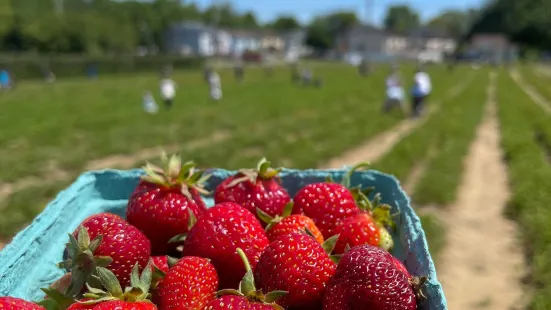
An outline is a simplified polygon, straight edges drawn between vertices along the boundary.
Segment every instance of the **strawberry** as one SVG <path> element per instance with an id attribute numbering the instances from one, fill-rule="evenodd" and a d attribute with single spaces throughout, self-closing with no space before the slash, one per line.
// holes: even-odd
<path id="1" fill-rule="evenodd" d="M 246 274 L 240 283 L 238 290 L 233 289 L 223 290 L 218 292 L 218 298 L 208 303 L 203 310 L 224 310 L 228 309 L 259 310 L 282 310 L 283 308 L 275 303 L 276 300 L 287 294 L 287 292 L 281 291 L 277 291 L 271 292 L 265 295 L 256 289 L 253 273 L 252 269 L 244 253 L 241 249 L 237 249 L 237 252 L 243 261 L 246 270 Z"/>
<path id="2" fill-rule="evenodd" d="M 151 265 L 149 262 L 140 276 L 139 270 L 140 268 L 137 263 L 132 270 L 131 284 L 123 290 L 114 273 L 107 269 L 99 266 L 96 270 L 98 278 L 106 291 L 88 286 L 89 293 L 84 294 L 84 299 L 79 300 L 78 305 L 73 305 L 69 308 L 76 310 L 86 309 L 101 310 L 155 310 L 158 308 L 147 299 L 152 278 Z"/>
<path id="3" fill-rule="evenodd" d="M 137 263 L 141 270 L 147 265 L 150 255 L 151 244 L 146 236 L 135 227 L 129 224 L 117 216 L 107 213 L 101 213 L 89 217 L 82 222 L 80 226 L 74 233 L 69 235 L 70 241 L 67 245 L 69 258 L 58 265 L 61 267 L 70 268 L 72 272 L 71 277 L 71 284 L 66 292 L 68 297 L 76 297 L 81 291 L 85 281 L 89 281 L 92 274 L 97 266 L 106 267 L 114 273 L 122 286 L 127 286 L 130 282 L 130 276 L 133 266 Z"/>
<path id="4" fill-rule="evenodd" d="M 405 274 L 407 278 L 412 278 L 411 274 L 409 272 L 404 264 L 405 263 L 403 263 L 395 257 L 393 256 L 392 258 L 394 263 L 395 263 L 396 268 L 400 271 Z"/>
<path id="5" fill-rule="evenodd" d="M 273 241 L 279 237 L 293 233 L 301 233 L 306 232 L 310 234 L 321 244 L 323 244 L 324 240 L 323 236 L 314 223 L 312 219 L 300 214 L 291 215 L 293 204 L 291 201 L 285 207 L 281 216 L 272 217 L 261 210 L 257 208 L 257 217 L 259 218 L 267 224 L 266 229 L 267 235 L 270 241 Z"/>
<path id="6" fill-rule="evenodd" d="M 392 248 L 393 244 L 392 238 L 385 226 L 395 225 L 390 218 L 390 205 L 379 204 L 380 200 L 380 196 L 378 193 L 375 197 L 374 202 L 369 201 L 366 195 L 360 193 L 361 198 L 357 200 L 359 208 L 361 209 L 360 213 L 347 218 L 335 229 L 339 237 L 335 249 L 335 254 L 341 254 L 345 252 L 346 246 L 353 247 L 363 244 L 368 244 L 380 247 L 388 251 Z"/>
<path id="7" fill-rule="evenodd" d="M 422 296 L 419 289 L 425 279 L 410 279 L 401 271 L 397 267 L 391 254 L 380 248 L 369 245 L 361 245 L 351 249 L 342 256 L 335 274 L 328 285 L 324 297 L 323 310 L 367 309 L 388 310 L 402 309 L 407 310 L 417 310 L 417 298 Z"/>
<path id="8" fill-rule="evenodd" d="M 184 256 L 196 256 L 210 259 L 219 274 L 221 288 L 236 288 L 245 273 L 245 269 L 237 252 L 237 248 L 242 248 L 254 268 L 262 252 L 269 242 L 265 232 L 260 224 L 253 214 L 235 203 L 228 202 L 219 204 L 207 210 L 190 230 L 185 240 L 183 252 Z"/>
<path id="9" fill-rule="evenodd" d="M 6 296 L 4 297 L 0 297 L 0 309 L 5 310 L 45 310 L 45 308 L 39 305 L 32 302 L 30 302 L 20 298 Z"/>
<path id="10" fill-rule="evenodd" d="M 158 291 L 158 287 L 165 277 L 169 271 L 171 267 L 175 265 L 178 261 L 177 259 L 172 257 L 166 256 L 155 256 L 151 258 L 151 272 L 152 270 L 151 293 L 152 297 L 151 300 L 156 304 L 158 304 L 159 298 Z"/>
<path id="11" fill-rule="evenodd" d="M 151 257 L 152 263 L 152 267 L 156 267 L 157 268 L 161 271 L 165 273 L 167 273 L 169 269 L 168 258 L 168 256 L 164 255 L 166 256 L 155 256 Z"/>
<path id="12" fill-rule="evenodd" d="M 323 246 L 306 234 L 294 234 L 284 235 L 272 242 L 263 252 L 255 270 L 255 280 L 263 292 L 278 291 L 285 291 L 289 293 L 277 301 L 281 306 L 297 309 L 320 309 L 323 295 L 327 283 L 335 271 L 335 265 L 328 253 L 332 252 L 337 236 L 327 239 Z"/>
<path id="13" fill-rule="evenodd" d="M 95 304 L 87 304 L 84 302 L 88 301 L 93 300 L 88 298 L 84 298 L 79 300 L 77 301 L 79 302 L 75 302 L 69 306 L 66 310 L 83 310 L 92 309 L 97 305 Z"/>
<path id="14" fill-rule="evenodd" d="M 302 214 L 312 219 L 323 235 L 325 239 L 329 238 L 336 234 L 336 229 L 344 219 L 356 214 L 361 210 L 357 206 L 353 192 L 346 187 L 350 184 L 350 179 L 354 171 L 367 166 L 365 162 L 352 167 L 343 180 L 343 184 L 334 183 L 330 180 L 325 182 L 310 184 L 305 186 L 298 191 L 293 199 L 294 203 L 293 214 Z"/>
<path id="15" fill-rule="evenodd" d="M 157 307 L 152 303 L 147 301 L 137 302 L 131 302 L 121 301 L 115 300 L 117 301 L 110 301 L 99 304 L 92 309 L 95 310 L 157 310 Z"/>
<path id="16" fill-rule="evenodd" d="M 204 258 L 188 256 L 181 259 L 173 266 L 169 270 L 163 280 L 158 287 L 158 294 L 157 303 L 160 309 L 201 309 L 209 302 L 215 298 L 215 294 L 219 283 L 218 276 L 214 267 L 208 260 Z"/>
<path id="17" fill-rule="evenodd" d="M 237 174 L 226 179 L 215 189 L 214 195 L 215 203 L 218 204 L 224 202 L 234 202 L 249 210 L 251 213 L 256 214 L 257 208 L 271 216 L 275 216 L 281 214 L 286 204 L 290 201 L 290 197 L 287 191 L 281 186 L 278 174 L 281 169 L 276 169 L 270 168 L 270 162 L 263 158 L 258 164 L 256 169 L 247 169 L 239 170 Z"/>
<path id="18" fill-rule="evenodd" d="M 168 241 L 174 236 L 187 232 L 191 212 L 197 218 L 207 209 L 199 194 L 207 193 L 202 186 L 208 177 L 194 170 L 195 165 L 192 161 L 182 165 L 180 158 L 173 156 L 169 160 L 164 153 L 161 160 L 166 169 L 164 170 L 149 163 L 144 167 L 146 174 L 141 180 L 129 199 L 126 213 L 128 222 L 140 229 L 151 240 L 153 247 L 151 252 L 155 255 L 165 255 L 174 250 L 177 245 L 169 245 Z"/>

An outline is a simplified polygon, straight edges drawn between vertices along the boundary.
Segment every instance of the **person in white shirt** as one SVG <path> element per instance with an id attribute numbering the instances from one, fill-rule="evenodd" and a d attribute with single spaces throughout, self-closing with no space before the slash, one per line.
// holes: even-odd
<path id="1" fill-rule="evenodd" d="M 418 117 L 422 115 L 424 103 L 426 99 L 430 94 L 432 90 L 431 80 L 429 75 L 420 67 L 419 67 L 414 76 L 414 84 L 412 90 L 412 107 L 413 117 Z"/>
<path id="2" fill-rule="evenodd" d="M 160 88 L 161 96 L 167 108 L 169 109 L 172 107 L 174 98 L 176 93 L 177 84 L 171 79 L 167 77 L 165 77 L 161 79 L 160 84 Z"/>
<path id="3" fill-rule="evenodd" d="M 404 92 L 402 87 L 400 78 L 396 67 L 392 66 L 390 75 L 386 78 L 386 93 L 387 97 L 383 106 L 383 111 L 386 112 L 390 111 L 395 105 L 399 106 L 401 110 L 405 113 L 405 108 L 403 103 L 404 99 Z"/>
<path id="4" fill-rule="evenodd" d="M 214 70 L 210 69 L 208 76 L 208 81 L 210 90 L 210 94 L 211 98 L 217 101 L 221 99 L 222 97 L 222 93 L 220 76 Z"/>
<path id="5" fill-rule="evenodd" d="M 154 114 L 158 112 L 158 107 L 153 96 L 150 91 L 146 91 L 144 94 L 143 99 L 143 107 L 146 112 L 152 114 Z"/>

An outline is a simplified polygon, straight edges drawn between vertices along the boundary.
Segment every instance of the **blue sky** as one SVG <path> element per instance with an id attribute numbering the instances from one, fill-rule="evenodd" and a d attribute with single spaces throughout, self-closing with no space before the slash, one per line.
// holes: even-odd
<path id="1" fill-rule="evenodd" d="M 298 19 L 303 22 L 308 22 L 313 16 L 336 10 L 351 10 L 356 11 L 361 18 L 365 20 L 368 18 L 375 21 L 377 24 L 381 24 L 387 7 L 394 4 L 408 4 L 415 8 L 420 12 L 423 19 L 428 19 L 444 10 L 452 8 L 466 9 L 466 8 L 479 6 L 482 0 L 464 0 L 460 1 L 442 0 L 410 0 L 406 1 L 386 0 L 231 0 L 232 5 L 239 10 L 252 10 L 260 20 L 264 22 L 272 19 L 276 16 L 282 14 L 292 14 Z M 218 0 L 196 0 L 195 2 L 201 7 L 205 7 L 217 1 Z M 371 2 L 371 13 L 366 10 L 367 2 Z"/>

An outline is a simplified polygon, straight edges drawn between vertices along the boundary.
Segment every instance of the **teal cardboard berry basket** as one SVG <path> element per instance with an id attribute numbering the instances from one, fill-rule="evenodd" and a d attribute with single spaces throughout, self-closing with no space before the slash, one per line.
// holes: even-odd
<path id="1" fill-rule="evenodd" d="M 63 270 L 57 268 L 55 264 L 61 261 L 65 245 L 68 241 L 68 233 L 73 232 L 86 217 L 101 212 L 109 212 L 124 216 L 128 199 L 143 173 L 142 170 L 119 171 L 115 170 L 103 170 L 84 173 L 68 188 L 60 193 L 35 220 L 32 224 L 18 234 L 13 240 L 0 254 L 0 296 L 13 296 L 35 301 L 43 298 L 43 293 L 39 288 L 48 286 L 63 274 Z M 381 193 L 383 202 L 392 206 L 394 213 L 399 213 L 396 219 L 397 227 L 393 235 L 395 242 L 393 254 L 402 260 L 412 275 L 420 276 L 425 275 L 429 278 L 425 288 L 426 299 L 418 307 L 422 310 L 447 310 L 445 297 L 441 286 L 437 279 L 435 268 L 429 252 L 425 236 L 419 219 L 411 207 L 409 199 L 395 178 L 386 174 L 371 170 L 354 172 L 351 178 L 351 186 L 375 187 L 375 192 Z M 329 176 L 336 180 L 341 180 L 345 175 L 347 170 L 285 170 L 280 174 L 283 185 L 292 196 L 305 184 L 323 181 Z M 211 190 L 229 175 L 236 172 L 218 169 L 213 169 L 207 188 Z M 213 206 L 213 199 L 206 198 L 207 205 Z"/>

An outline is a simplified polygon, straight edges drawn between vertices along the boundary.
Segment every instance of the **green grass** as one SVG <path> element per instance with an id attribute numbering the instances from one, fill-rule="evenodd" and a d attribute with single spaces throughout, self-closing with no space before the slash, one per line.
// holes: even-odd
<path id="1" fill-rule="evenodd" d="M 541 145 L 536 138 L 538 131 L 547 138 L 551 137 L 551 116 L 543 112 L 541 108 L 531 102 L 529 98 L 514 82 L 509 76 L 501 74 L 498 91 L 499 113 L 502 130 L 502 145 L 504 149 L 509 171 L 512 193 L 508 211 L 512 218 L 516 219 L 520 226 L 526 252 L 526 259 L 529 265 L 529 275 L 528 284 L 532 293 L 532 298 L 528 308 L 536 310 L 545 309 L 551 309 L 551 295 L 549 291 L 551 284 L 551 230 L 549 224 L 551 220 L 551 163 Z"/>
<path id="2" fill-rule="evenodd" d="M 0 98 L 2 131 L 0 131 L 0 143 L 5 146 L 0 151 L 0 182 L 13 182 L 29 176 L 37 176 L 47 183 L 51 167 L 62 170 L 74 178 L 84 171 L 89 161 L 115 154 L 132 154 L 144 148 L 156 146 L 176 146 L 183 158 L 195 160 L 200 166 L 221 167 L 233 169 L 251 166 L 263 155 L 277 163 L 296 168 L 312 168 L 398 123 L 404 118 L 397 112 L 384 115 L 379 112 L 384 98 L 384 79 L 389 69 L 381 65 L 371 77 L 360 79 L 355 68 L 331 64 L 315 66 L 314 73 L 323 77 L 325 84 L 321 89 L 299 87 L 291 84 L 290 70 L 279 68 L 271 78 L 265 77 L 261 69 L 246 70 L 246 81 L 241 85 L 234 82 L 231 70 L 221 71 L 225 99 L 217 103 L 210 101 L 207 88 L 200 72 L 176 73 L 174 77 L 179 87 L 174 109 L 169 112 L 162 109 L 158 115 L 148 115 L 142 111 L 141 96 L 147 88 L 157 94 L 158 82 L 156 76 L 115 76 L 93 81 L 75 79 L 48 85 L 38 82 L 21 83 L 14 92 L 3 94 Z M 0 231 L 0 238 L 8 237 L 32 219 L 52 197 L 51 192 L 39 186 L 19 193 L 0 203 L 0 208 L 6 215 L 5 223 Z M 432 67 L 428 70 L 433 76 L 437 96 L 462 79 L 467 69 L 461 68 L 451 75 L 442 67 Z M 193 148 L 187 147 L 195 141 L 208 138 L 219 132 L 226 132 L 229 138 L 212 144 Z M 404 66 L 402 74 L 409 78 L 413 73 L 412 67 Z M 72 179 L 55 182 L 55 188 L 65 187 Z M 21 208 L 21 198 L 25 196 L 25 207 Z M 139 161 L 134 164 L 140 166 L 144 163 Z"/>
<path id="3" fill-rule="evenodd" d="M 442 204 L 448 203 L 454 200 L 457 187 L 463 166 L 463 158 L 466 153 L 472 139 L 477 124 L 480 120 L 485 100 L 485 91 L 488 81 L 488 73 L 484 72 L 477 72 L 469 86 L 459 95 L 443 102 L 442 108 L 438 110 L 422 125 L 402 140 L 383 158 L 375 164 L 376 168 L 394 175 L 402 181 L 409 176 L 415 166 L 424 162 L 426 167 L 412 194 L 414 202 L 418 204 L 425 204 L 429 203 Z M 426 158 L 431 153 L 430 159 Z"/>
<path id="4" fill-rule="evenodd" d="M 531 84 L 536 91 L 544 97 L 547 101 L 551 101 L 551 89 L 549 86 L 551 82 L 551 77 L 547 76 L 542 73 L 536 74 L 535 69 L 532 64 L 531 66 L 519 66 L 519 71 L 521 74 L 521 76 L 526 83 Z"/>

